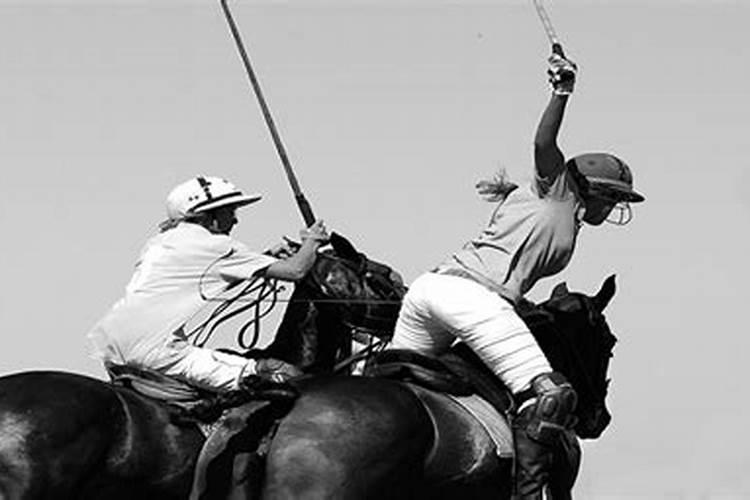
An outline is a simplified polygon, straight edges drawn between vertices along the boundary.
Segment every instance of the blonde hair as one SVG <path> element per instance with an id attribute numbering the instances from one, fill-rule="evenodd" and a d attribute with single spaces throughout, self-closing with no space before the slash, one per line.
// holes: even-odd
<path id="1" fill-rule="evenodd" d="M 508 179 L 507 173 L 504 167 L 499 167 L 497 171 L 491 178 L 478 181 L 475 186 L 478 193 L 486 202 L 499 202 L 504 201 L 509 194 L 519 186 Z"/>

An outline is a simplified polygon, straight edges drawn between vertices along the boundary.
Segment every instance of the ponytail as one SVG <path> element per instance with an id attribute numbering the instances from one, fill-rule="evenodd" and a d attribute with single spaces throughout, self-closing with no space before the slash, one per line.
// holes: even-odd
<path id="1" fill-rule="evenodd" d="M 485 201 L 494 203 L 504 201 L 510 193 L 519 186 L 509 180 L 505 168 L 500 167 L 496 173 L 489 179 L 480 180 L 475 186 L 478 193 Z"/>

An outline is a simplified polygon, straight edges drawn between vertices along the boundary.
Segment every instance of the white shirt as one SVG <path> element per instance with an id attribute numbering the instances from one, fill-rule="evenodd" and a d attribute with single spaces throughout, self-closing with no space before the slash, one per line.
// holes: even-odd
<path id="1" fill-rule="evenodd" d="M 277 260 L 273 257 L 253 252 L 244 245 L 226 235 L 213 234 L 200 225 L 183 222 L 174 228 L 159 234 L 150 239 L 142 251 L 125 294 L 94 327 L 88 336 L 98 357 L 118 364 L 131 363 L 149 366 L 149 358 L 153 358 L 172 341 L 185 339 L 180 337 L 182 327 L 214 297 L 236 281 L 251 279 Z"/>

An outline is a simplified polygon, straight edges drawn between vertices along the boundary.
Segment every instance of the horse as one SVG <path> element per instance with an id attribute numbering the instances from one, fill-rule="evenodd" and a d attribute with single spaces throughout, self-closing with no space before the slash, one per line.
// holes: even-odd
<path id="1" fill-rule="evenodd" d="M 300 383 L 301 397 L 282 421 L 268 451 L 265 471 L 253 485 L 253 498 L 378 498 L 407 499 L 414 498 L 447 499 L 463 495 L 473 498 L 509 498 L 512 490 L 512 460 L 498 456 L 494 444 L 483 426 L 447 395 L 396 381 L 358 377 L 319 376 Z M 605 403 L 609 383 L 607 372 L 616 338 L 609 329 L 603 311 L 615 293 L 615 279 L 611 275 L 593 297 L 570 292 L 564 283 L 554 287 L 550 300 L 522 314 L 554 369 L 565 374 L 579 394 L 575 432 L 582 439 L 597 439 L 612 420 Z M 578 444 L 573 440 L 573 463 L 564 463 L 550 484 L 551 498 L 568 498 L 578 471 Z M 318 321 L 316 326 L 336 332 L 337 326 Z"/>
<path id="2" fill-rule="evenodd" d="M 388 324 L 394 305 L 389 302 L 390 313 L 379 317 L 377 309 L 337 300 L 313 302 L 326 293 L 350 293 L 352 272 L 358 284 L 353 290 L 362 293 L 377 286 L 357 275 L 369 261 L 361 257 L 354 267 L 350 255 L 345 265 L 323 258 L 307 284 L 296 288 L 278 335 L 267 351 L 304 365 L 312 375 L 298 382 L 300 396 L 270 442 L 263 472 L 248 487 L 247 495 L 264 498 L 313 498 L 321 495 L 342 498 L 440 496 L 440 492 L 477 492 L 477 498 L 507 492 L 510 479 L 509 465 L 492 459 L 492 444 L 474 420 L 441 395 L 391 380 L 326 374 L 341 356 L 350 353 L 346 336 L 351 327 L 348 320 L 368 318 Z M 65 372 L 35 371 L 0 377 L 0 498 L 9 499 L 77 498 L 184 498 L 189 494 L 196 457 L 205 439 L 197 427 L 176 421 L 167 405 L 95 378 Z M 549 331 L 564 331 L 549 326 L 556 322 L 591 338 L 539 340 L 544 349 L 560 350 L 559 359 L 548 352 L 554 368 L 565 372 L 581 396 L 578 429 L 581 437 L 596 437 L 606 425 L 606 372 L 613 339 L 601 312 L 614 293 L 614 282 L 610 278 L 594 298 L 558 289 L 539 310 Z M 569 370 L 583 362 L 587 366 L 578 377 Z M 436 425 L 431 419 L 450 416 Z M 305 301 L 305 294 L 318 294 Z M 471 443 L 462 436 L 475 436 Z M 560 349 L 560 343 L 574 346 Z"/>

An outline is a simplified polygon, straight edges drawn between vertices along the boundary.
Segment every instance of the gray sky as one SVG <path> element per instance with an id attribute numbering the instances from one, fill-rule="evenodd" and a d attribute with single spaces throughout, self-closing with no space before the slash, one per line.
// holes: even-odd
<path id="1" fill-rule="evenodd" d="M 750 8 L 739 2 L 590 2 L 561 0 L 547 6 L 568 54 L 581 68 L 560 141 L 566 154 L 600 150 L 616 152 L 633 167 L 636 187 L 648 197 L 627 227 L 584 228 L 573 262 L 561 276 L 540 283 L 530 297 L 540 301 L 561 279 L 577 290 L 593 292 L 608 274 L 617 272 L 619 289 L 607 317 L 620 339 L 612 365 L 611 407 L 615 421 L 599 441 L 586 443 L 583 470 L 576 489 L 579 498 L 737 499 L 750 497 L 746 384 L 743 369 L 750 344 L 744 326 L 744 286 L 748 281 L 748 174 L 744 152 L 750 106 L 745 36 Z M 104 377 L 98 363 L 86 357 L 85 333 L 122 292 L 140 247 L 163 217 L 163 200 L 173 185 L 199 173 L 226 176 L 245 189 L 265 193 L 264 202 L 243 210 L 235 236 L 261 250 L 285 235 L 295 237 L 302 223 L 217 3 L 170 0 L 109 2 L 30 1 L 0 1 L 0 226 L 3 235 L 0 250 L 0 315 L 5 333 L 0 358 L 0 373 L 41 368 L 63 369 Z M 410 2 L 239 1 L 233 8 L 300 181 L 317 215 L 372 257 L 390 263 L 411 281 L 480 230 L 490 208 L 473 194 L 473 183 L 503 164 L 518 181 L 530 175 L 532 133 L 548 97 L 545 60 L 549 47 L 529 1 Z"/>

